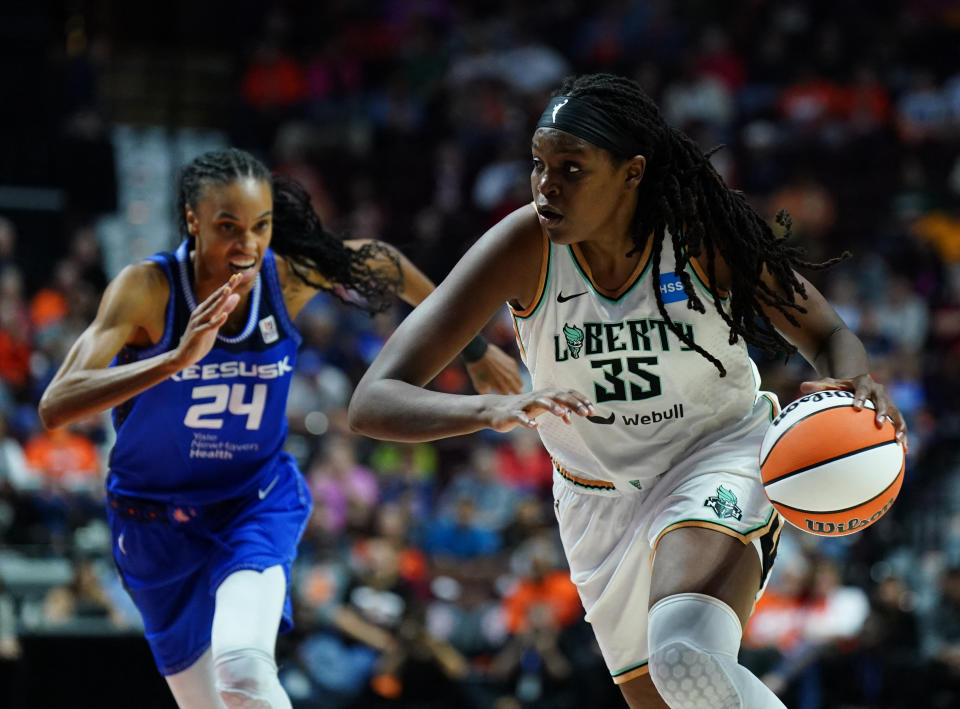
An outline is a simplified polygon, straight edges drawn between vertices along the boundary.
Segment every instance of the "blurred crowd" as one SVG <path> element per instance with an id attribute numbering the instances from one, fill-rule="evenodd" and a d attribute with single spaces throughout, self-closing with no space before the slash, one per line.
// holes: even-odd
<path id="1" fill-rule="evenodd" d="M 907 477 L 897 505 L 868 531 L 832 540 L 787 530 L 769 586 L 746 630 L 743 660 L 795 708 L 960 706 L 960 318 L 960 8 L 946 0 L 676 2 L 628 0 L 534 4 L 518 1 L 370 0 L 347 2 L 220 5 L 196 11 L 211 22 L 217 8 L 234 13 L 235 34 L 217 38 L 185 29 L 194 8 L 174 2 L 173 21 L 157 24 L 182 54 L 226 66 L 215 123 L 202 125 L 216 143 L 242 146 L 305 184 L 327 225 L 340 234 L 389 240 L 438 282 L 485 227 L 529 200 L 529 137 L 550 92 L 570 72 L 609 71 L 633 77 L 658 101 L 666 118 L 714 153 L 714 166 L 768 219 L 785 207 L 812 263 L 851 252 L 839 266 L 806 272 L 868 346 L 876 377 L 889 388 L 911 427 Z M 344 418 L 352 387 L 406 311 L 403 306 L 373 319 L 321 294 L 297 320 L 304 338 L 289 402 L 290 449 L 303 468 L 316 503 L 292 576 L 297 628 L 279 641 L 280 676 L 297 707 L 559 707 L 620 705 L 567 574 L 553 516 L 551 465 L 534 431 L 481 434 L 417 446 L 377 442 L 352 435 Z M 112 568 L 101 490 L 113 434 L 108 416 L 45 432 L 36 415 L 38 396 L 88 322 L 116 265 L 116 243 L 154 246 L 143 202 L 126 200 L 146 183 L 144 173 L 124 169 L 119 140 L 150 129 L 126 124 L 114 66 L 138 52 L 161 51 L 105 19 L 113 3 L 103 1 L 98 12 L 59 15 L 46 68 L 65 94 L 54 105 L 58 149 L 72 159 L 51 177 L 62 197 L 57 220 L 32 220 L 0 189 L 0 220 L 0 670 L 20 662 L 23 637 L 43 632 L 136 633 L 140 623 Z M 788 402 L 812 371 L 802 360 L 772 361 L 754 352 L 766 387 Z M 470 391 L 464 369 L 455 361 L 433 383 L 446 392 Z M 504 313 L 485 328 L 488 338 L 516 354 L 510 320 Z M 169 120 L 166 135 L 189 135 L 198 127 Z"/>

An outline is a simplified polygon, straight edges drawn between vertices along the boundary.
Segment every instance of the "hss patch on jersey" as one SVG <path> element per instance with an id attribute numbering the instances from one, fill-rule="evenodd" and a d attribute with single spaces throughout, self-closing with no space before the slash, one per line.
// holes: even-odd
<path id="1" fill-rule="evenodd" d="M 664 304 L 686 300 L 687 296 L 681 279 L 673 273 L 660 274 L 659 283 L 659 288 Z"/>

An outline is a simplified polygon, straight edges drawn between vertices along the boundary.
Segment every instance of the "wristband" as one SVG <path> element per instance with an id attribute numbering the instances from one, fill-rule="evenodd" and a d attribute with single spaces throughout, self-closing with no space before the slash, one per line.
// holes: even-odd
<path id="1" fill-rule="evenodd" d="M 461 356 L 465 363 L 470 364 L 480 360 L 485 354 L 489 344 L 482 334 L 478 334 L 462 349 Z"/>

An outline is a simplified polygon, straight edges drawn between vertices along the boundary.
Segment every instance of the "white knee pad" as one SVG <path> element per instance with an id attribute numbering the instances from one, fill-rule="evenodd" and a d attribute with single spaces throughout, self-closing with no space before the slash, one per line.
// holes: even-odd
<path id="1" fill-rule="evenodd" d="M 662 698 L 671 709 L 785 709 L 784 705 L 760 680 L 739 664 L 737 658 L 742 632 L 738 615 L 727 605 L 714 597 L 693 593 L 672 595 L 659 601 L 650 609 L 648 623 L 649 668 L 652 681 Z"/>
<path id="2" fill-rule="evenodd" d="M 217 691 L 225 705 L 230 709 L 289 709 L 291 704 L 277 677 L 277 667 L 273 658 L 270 654 L 254 648 L 243 648 L 219 654 L 214 658 Z"/>

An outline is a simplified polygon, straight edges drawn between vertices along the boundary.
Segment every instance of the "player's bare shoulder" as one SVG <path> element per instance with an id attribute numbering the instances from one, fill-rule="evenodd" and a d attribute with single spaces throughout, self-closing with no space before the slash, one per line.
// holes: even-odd
<path id="1" fill-rule="evenodd" d="M 527 204 L 506 216 L 486 233 L 476 245 L 482 250 L 482 255 L 489 263 L 488 268 L 495 268 L 499 278 L 510 284 L 511 297 L 507 298 L 514 306 L 522 306 L 535 298 L 541 269 L 547 245 L 536 211 L 532 204 Z"/>
<path id="2" fill-rule="evenodd" d="M 134 328 L 127 344 L 138 346 L 148 346 L 158 341 L 162 337 L 166 322 L 166 310 L 170 295 L 170 284 L 161 266 L 148 260 L 125 266 L 113 280 L 105 291 L 97 318 L 104 325 L 126 324 Z"/>
<path id="3" fill-rule="evenodd" d="M 277 275 L 287 310 L 291 317 L 295 317 L 305 305 L 321 288 L 310 284 L 317 284 L 317 286 L 329 287 L 328 281 L 318 269 L 309 269 L 305 266 L 297 264 L 281 254 L 274 252 L 274 259 Z"/>
<path id="4" fill-rule="evenodd" d="M 519 208 L 502 219 L 498 226 L 502 225 L 506 232 L 505 236 L 514 249 L 525 249 L 539 254 L 542 250 L 544 235 L 536 210 L 531 202 Z"/>
<path id="5" fill-rule="evenodd" d="M 303 281 L 294 274 L 293 267 L 286 257 L 275 252 L 274 257 L 278 280 L 285 297 L 288 298 L 299 292 L 304 285 Z"/>

